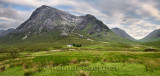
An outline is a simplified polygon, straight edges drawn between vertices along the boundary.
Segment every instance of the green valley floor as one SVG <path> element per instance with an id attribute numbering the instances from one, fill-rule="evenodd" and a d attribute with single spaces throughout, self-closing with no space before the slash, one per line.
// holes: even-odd
<path id="1" fill-rule="evenodd" d="M 85 51 L 45 51 L 30 53 L 32 52 L 22 52 L 20 58 L 14 59 L 5 60 L 0 62 L 1 65 L 0 70 L 0 76 L 49 76 L 156 76 L 160 75 L 160 63 L 159 65 L 160 59 L 160 52 L 139 52 L 119 51 L 87 51 L 83 50 Z"/>

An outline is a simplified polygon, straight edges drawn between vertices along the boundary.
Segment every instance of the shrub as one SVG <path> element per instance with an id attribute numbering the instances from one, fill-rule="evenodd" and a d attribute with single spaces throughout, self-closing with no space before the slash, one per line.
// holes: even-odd
<path id="1" fill-rule="evenodd" d="M 71 44 L 75 47 L 81 47 L 83 45 L 79 44 Z"/>
<path id="2" fill-rule="evenodd" d="M 9 51 L 9 57 L 10 55 L 12 59 L 14 59 L 18 57 L 19 55 L 19 49 L 18 49 L 14 47 L 10 47 L 8 51 Z"/>

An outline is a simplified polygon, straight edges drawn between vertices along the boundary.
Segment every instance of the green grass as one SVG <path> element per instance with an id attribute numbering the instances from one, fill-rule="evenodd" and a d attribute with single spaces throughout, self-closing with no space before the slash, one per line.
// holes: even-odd
<path id="1" fill-rule="evenodd" d="M 15 67 L 13 68 L 9 68 L 4 71 L 5 72 L 0 72 L 0 76 L 23 76 L 24 75 L 24 71 L 23 71 L 22 67 Z"/>
<path id="2" fill-rule="evenodd" d="M 65 37 L 61 37 L 57 40 L 56 38 L 49 37 L 49 39 L 43 38 L 38 39 L 38 40 L 37 42 L 37 37 L 36 39 L 33 35 L 33 40 L 27 40 L 20 42 L 16 41 L 18 42 L 10 44 L 5 44 L 0 46 L 0 52 L 5 52 L 9 51 L 6 49 L 11 46 L 13 46 L 17 48 L 19 48 L 20 51 L 44 51 L 58 49 L 68 50 L 69 49 L 74 49 L 89 50 L 89 49 L 92 50 L 110 51 L 140 51 L 145 50 L 143 49 L 149 46 L 142 46 L 137 43 L 135 43 L 131 44 L 126 41 L 126 43 L 120 43 L 117 41 L 118 42 L 101 41 L 97 40 L 99 41 L 94 40 L 92 41 L 88 40 L 85 38 L 79 38 L 78 36 L 74 37 L 71 35 L 72 36 Z M 67 48 L 69 47 L 65 46 L 69 44 L 81 44 L 82 46 L 83 47 L 79 47 Z M 134 48 L 137 46 L 138 46 L 138 48 Z M 32 41 L 32 43 L 29 42 Z M 47 40 L 44 40 L 45 39 Z"/>
<path id="3" fill-rule="evenodd" d="M 16 76 L 21 76 L 30 74 L 36 76 L 43 76 L 45 75 L 50 76 L 54 75 L 52 76 L 76 76 L 81 74 L 85 74 L 91 76 L 97 76 L 98 73 L 101 76 L 106 76 L 104 75 L 111 76 L 120 76 L 118 75 L 125 76 L 127 75 L 132 76 L 156 76 L 160 74 L 159 72 L 160 70 L 160 63 L 159 65 L 160 59 L 160 53 L 158 52 L 142 52 L 114 51 L 92 51 L 86 50 L 88 51 L 51 51 L 45 52 L 47 51 L 35 52 L 22 52 L 21 55 L 31 54 L 28 57 L 27 55 L 28 58 L 25 57 L 16 59 L 11 59 L 3 61 L 1 61 L 1 68 L 3 64 L 3 67 L 4 65 L 6 69 L 4 71 L 0 72 L 0 76 L 11 76 L 9 75 Z M 109 69 L 111 70 L 103 71 L 104 70 L 99 71 L 98 72 L 96 68 L 96 71 L 84 70 L 84 68 L 86 69 L 89 67 L 96 67 L 100 68 L 103 67 L 112 68 L 113 70 Z M 78 70 L 66 70 L 68 71 L 60 70 L 54 70 L 61 67 L 65 68 L 69 68 L 78 67 Z"/>
<path id="4" fill-rule="evenodd" d="M 47 68 L 42 71 L 43 72 L 38 72 L 33 75 L 36 76 L 58 76 L 56 75 L 61 76 L 77 76 L 81 70 L 82 70 L 88 74 L 90 76 L 127 76 L 125 75 L 130 76 L 156 76 L 160 74 L 159 71 L 150 72 L 146 71 L 145 66 L 140 64 L 136 64 L 120 63 L 103 63 L 105 64 L 97 63 L 93 63 L 91 64 L 89 65 L 91 66 L 83 67 L 77 67 L 76 65 L 62 66 L 64 67 L 59 66 L 51 68 Z M 106 69 L 103 68 L 105 67 Z M 94 68 L 99 68 L 97 69 Z M 76 66 L 76 70 L 75 68 Z"/>
<path id="5" fill-rule="evenodd" d="M 83 48 L 84 46 L 85 48 L 83 49 L 91 49 L 86 47 L 98 46 L 102 46 L 101 45 L 105 47 L 106 46 L 108 47 L 103 49 L 108 51 L 108 50 L 116 48 L 115 50 L 121 49 L 124 50 L 126 50 L 122 48 L 131 48 L 130 45 L 136 44 L 140 44 L 137 42 L 125 39 L 122 38 L 118 36 L 111 31 L 108 31 L 106 34 L 106 31 L 102 30 L 102 32 L 98 33 L 96 31 L 96 33 L 92 35 L 87 35 L 89 34 L 85 32 L 87 31 L 91 31 L 87 29 L 83 31 L 86 31 L 84 32 L 79 33 L 85 37 L 81 38 L 76 34 L 75 33 L 71 33 L 67 36 L 64 37 L 60 36 L 62 31 L 61 30 L 63 29 L 57 29 L 48 33 L 49 32 L 43 32 L 40 34 L 30 34 L 27 39 L 21 39 L 26 36 L 27 33 L 19 33 L 15 35 L 14 36 L 12 39 L 8 39 L 12 35 L 3 36 L 5 37 L 0 38 L 0 52 L 4 52 L 8 50 L 5 49 L 11 46 L 13 46 L 18 48 L 22 51 L 45 51 L 51 49 L 49 48 L 58 49 L 66 49 L 66 45 L 71 44 L 81 44 Z M 92 26 L 93 23 L 92 22 L 88 24 L 88 26 Z M 96 37 L 96 36 L 100 34 L 102 37 L 103 38 Z M 104 42 L 109 42 L 109 44 L 103 44 L 101 43 Z M 95 41 L 86 40 L 89 38 Z M 88 27 L 86 28 L 90 28 L 92 27 Z M 103 41 L 101 42 L 99 41 Z M 93 21 L 94 23 L 94 20 Z M 113 48 L 110 48 L 111 47 Z"/>

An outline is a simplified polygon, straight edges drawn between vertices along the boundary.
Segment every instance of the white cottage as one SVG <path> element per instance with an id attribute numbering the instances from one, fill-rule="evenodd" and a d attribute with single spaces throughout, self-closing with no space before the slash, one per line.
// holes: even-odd
<path id="1" fill-rule="evenodd" d="M 73 47 L 73 45 L 67 45 L 67 47 Z"/>

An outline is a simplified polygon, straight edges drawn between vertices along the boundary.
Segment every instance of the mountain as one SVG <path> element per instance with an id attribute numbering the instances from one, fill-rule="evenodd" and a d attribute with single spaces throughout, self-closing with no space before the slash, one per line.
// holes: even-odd
<path id="1" fill-rule="evenodd" d="M 17 28 L 12 32 L 6 36 L 0 39 L 1 41 L 1 43 L 3 43 L 7 41 L 8 43 L 10 42 L 14 43 L 14 42 L 18 43 L 26 42 L 26 43 L 30 42 L 35 43 L 41 43 L 39 42 L 49 43 L 58 41 L 63 40 L 64 42 L 63 44 L 73 43 L 74 40 L 74 43 L 81 43 L 83 42 L 87 44 L 87 39 L 91 39 L 99 41 L 118 42 L 126 42 L 128 41 L 120 37 L 114 33 L 101 21 L 97 19 L 97 18 L 90 14 L 88 14 L 84 16 L 75 16 L 68 13 L 55 8 L 43 5 L 35 10 L 30 17 L 30 18 L 23 23 Z M 62 43 L 61 41 L 60 43 Z"/>
<path id="2" fill-rule="evenodd" d="M 108 32 L 110 31 L 109 28 L 100 21 L 98 20 L 93 16 L 89 14 L 88 14 L 84 16 L 75 16 L 60 10 L 58 10 L 58 9 L 43 5 L 43 6 L 35 10 L 29 19 L 26 21 L 19 27 L 13 32 L 14 34 L 19 33 L 26 33 L 28 35 L 32 33 L 33 34 L 40 34 L 44 32 L 48 32 L 56 30 L 60 29 L 58 30 L 61 32 L 61 36 L 66 36 L 73 32 L 86 31 L 86 33 L 92 35 L 96 33 L 102 32 L 103 31 Z"/>
<path id="3" fill-rule="evenodd" d="M 140 40 L 143 41 L 149 41 L 156 40 L 160 39 L 160 29 L 157 29 L 155 30 L 148 35 L 142 39 Z"/>
<path id="4" fill-rule="evenodd" d="M 112 31 L 121 37 L 127 39 L 132 40 L 136 40 L 134 38 L 127 34 L 124 30 L 118 28 L 114 28 L 110 30 L 112 30 Z"/>
<path id="5" fill-rule="evenodd" d="M 14 28 L 9 28 L 11 29 L 4 30 L 0 30 L 0 37 L 4 36 L 8 34 L 14 30 Z"/>
<path id="6" fill-rule="evenodd" d="M 0 30 L 0 37 L 2 35 L 5 30 Z"/>

